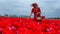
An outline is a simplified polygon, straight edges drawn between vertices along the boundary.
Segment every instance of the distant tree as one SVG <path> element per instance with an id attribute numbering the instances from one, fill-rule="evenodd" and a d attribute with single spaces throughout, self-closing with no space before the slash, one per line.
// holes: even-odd
<path id="1" fill-rule="evenodd" d="M 8 17 L 8 14 L 3 15 L 6 17 Z"/>

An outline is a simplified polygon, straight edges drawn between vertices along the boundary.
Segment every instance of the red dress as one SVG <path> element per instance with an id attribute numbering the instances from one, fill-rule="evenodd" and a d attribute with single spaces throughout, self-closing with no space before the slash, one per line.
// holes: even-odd
<path id="1" fill-rule="evenodd" d="M 35 8 L 37 9 L 33 8 L 32 9 L 32 13 L 34 13 L 34 19 L 36 19 L 36 16 L 38 16 L 39 18 L 41 11 L 39 7 Z M 40 12 L 38 15 L 35 14 L 37 14 L 37 13 Z"/>

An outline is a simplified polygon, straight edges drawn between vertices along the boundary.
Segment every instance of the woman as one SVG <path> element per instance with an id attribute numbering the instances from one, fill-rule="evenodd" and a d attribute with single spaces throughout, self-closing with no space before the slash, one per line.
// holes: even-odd
<path id="1" fill-rule="evenodd" d="M 34 18 L 35 20 L 39 20 L 40 16 L 41 17 L 40 13 L 41 15 L 41 11 L 37 4 L 38 3 L 33 3 L 31 6 L 33 7 L 31 12 L 30 17 L 32 16 L 32 12 L 34 14 Z"/>

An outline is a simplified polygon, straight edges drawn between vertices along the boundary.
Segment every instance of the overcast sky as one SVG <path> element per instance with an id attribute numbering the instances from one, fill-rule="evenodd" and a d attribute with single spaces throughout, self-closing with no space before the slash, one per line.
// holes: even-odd
<path id="1" fill-rule="evenodd" d="M 29 16 L 29 15 L 31 11 L 31 7 L 32 9 L 31 4 L 33 3 L 37 3 L 41 9 L 42 13 L 42 15 L 47 17 L 48 18 L 53 17 L 51 18 L 56 17 L 60 17 L 60 0 L 0 0 L 0 15 L 8 14 L 9 15 L 19 15 L 17 16 L 21 15 L 25 15 Z"/>

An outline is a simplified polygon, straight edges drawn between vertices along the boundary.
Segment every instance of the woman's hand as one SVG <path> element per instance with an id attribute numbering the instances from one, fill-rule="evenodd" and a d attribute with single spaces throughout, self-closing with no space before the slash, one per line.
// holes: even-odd
<path id="1" fill-rule="evenodd" d="M 26 18 L 32 18 L 30 16 Z"/>
<path id="2" fill-rule="evenodd" d="M 35 15 L 41 14 L 41 12 L 39 12 Z"/>

